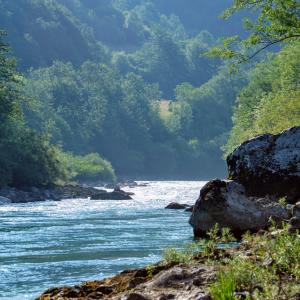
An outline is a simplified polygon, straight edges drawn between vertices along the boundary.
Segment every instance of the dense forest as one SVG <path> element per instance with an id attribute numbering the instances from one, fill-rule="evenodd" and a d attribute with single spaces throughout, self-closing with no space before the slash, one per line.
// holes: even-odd
<path id="1" fill-rule="evenodd" d="M 118 178 L 200 178 L 207 179 L 217 176 L 224 176 L 224 162 L 222 157 L 245 139 L 264 132 L 278 132 L 288 127 L 300 124 L 299 64 L 300 60 L 300 45 L 296 39 L 290 40 L 283 48 L 277 47 L 256 56 L 247 64 L 242 64 L 235 73 L 231 71 L 230 62 L 221 60 L 222 55 L 206 55 L 212 49 L 219 49 L 232 59 L 234 53 L 219 46 L 219 39 L 226 35 L 246 36 L 241 17 L 250 15 L 244 11 L 240 11 L 227 21 L 217 18 L 233 1 L 204 1 L 190 0 L 188 6 L 184 0 L 146 0 L 20 0 L 16 1 L 0 0 L 0 27 L 4 30 L 1 34 L 0 60 L 1 64 L 0 75 L 1 124 L 0 131 L 0 185 L 32 185 L 47 184 L 68 179 L 113 181 Z M 258 46 L 258 39 L 252 39 L 250 45 Z M 299 16 L 295 13 L 296 23 L 291 25 L 297 28 Z M 245 29 L 253 29 L 249 20 Z M 257 11 L 248 17 L 255 19 Z"/>

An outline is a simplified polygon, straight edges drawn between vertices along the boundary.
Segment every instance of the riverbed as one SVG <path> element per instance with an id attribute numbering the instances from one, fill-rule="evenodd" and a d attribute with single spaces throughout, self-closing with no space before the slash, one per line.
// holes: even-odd
<path id="1" fill-rule="evenodd" d="M 125 269 L 135 268 L 159 261 L 164 249 L 171 247 L 181 248 L 185 244 L 193 240 L 192 228 L 187 224 L 190 213 L 182 211 L 164 210 L 166 205 L 174 201 L 181 203 L 194 204 L 199 194 L 200 188 L 206 183 L 199 181 L 150 181 L 146 187 L 125 188 L 125 190 L 135 193 L 133 200 L 119 201 L 106 200 L 96 201 L 85 199 L 64 200 L 57 202 L 37 202 L 33 203 L 0 205 L 0 299 L 18 300 L 33 299 L 48 287 L 76 284 L 87 280 L 100 279 L 113 275 Z"/>

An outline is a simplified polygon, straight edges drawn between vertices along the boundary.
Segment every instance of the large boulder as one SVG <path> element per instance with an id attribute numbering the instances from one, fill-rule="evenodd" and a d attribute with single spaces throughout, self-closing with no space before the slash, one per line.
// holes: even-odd
<path id="1" fill-rule="evenodd" d="M 271 217 L 276 221 L 280 222 L 289 218 L 289 212 L 285 207 L 275 202 L 275 198 L 271 196 L 267 196 L 262 198 L 258 197 L 247 196 L 244 186 L 234 181 L 227 181 L 216 179 L 206 184 L 202 189 L 199 197 L 196 203 L 189 221 L 194 231 L 195 237 L 205 237 L 207 232 L 217 223 L 220 228 L 229 227 L 234 235 L 238 237 L 247 231 L 254 232 L 267 228 Z"/>
<path id="2" fill-rule="evenodd" d="M 287 196 L 288 203 L 296 203 L 300 196 L 300 125 L 289 129 L 277 135 L 265 134 L 249 140 L 242 144 L 229 155 L 227 159 L 229 178 L 243 184 L 248 195 L 257 196 L 263 196 L 267 194 L 274 195 L 278 197 L 283 196 Z"/>

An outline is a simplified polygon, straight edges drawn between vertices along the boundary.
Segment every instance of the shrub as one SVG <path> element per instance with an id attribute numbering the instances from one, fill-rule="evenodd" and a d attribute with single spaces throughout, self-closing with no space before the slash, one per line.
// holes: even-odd
<path id="1" fill-rule="evenodd" d="M 224 266 L 219 265 L 219 269 L 216 283 L 211 286 L 211 294 L 214 300 L 225 299 L 235 299 L 229 298 L 230 283 L 234 281 L 235 291 L 246 291 L 249 295 L 250 299 L 260 300 L 287 299 L 292 299 L 299 290 L 300 269 L 299 265 L 300 259 L 300 240 L 298 235 L 290 235 L 288 231 L 288 226 L 284 225 L 282 230 L 275 227 L 272 228 L 272 233 L 268 232 L 263 235 L 250 235 L 248 234 L 243 237 L 243 251 L 227 260 Z M 250 251 L 249 255 L 245 256 L 243 252 Z"/>
<path id="2" fill-rule="evenodd" d="M 1 179 L 0 186 L 9 185 L 18 187 L 27 186 L 42 186 L 54 184 L 57 180 L 64 179 L 64 170 L 58 159 L 58 149 L 50 144 L 47 137 L 38 135 L 33 131 L 22 127 L 18 129 L 15 128 L 14 132 L 7 138 L 1 140 L 0 147 L 0 167 Z"/>
<path id="3" fill-rule="evenodd" d="M 168 263 L 186 263 L 186 264 L 190 263 L 193 259 L 193 253 L 190 252 L 186 250 L 183 250 L 181 251 L 174 248 L 168 248 L 170 249 L 166 249 L 163 253 L 163 256 L 164 260 Z"/>
<path id="4" fill-rule="evenodd" d="M 116 182 L 116 176 L 114 171 L 110 163 L 102 158 L 96 153 L 92 153 L 85 156 L 77 156 L 70 153 L 60 153 L 60 160 L 64 166 L 66 170 L 67 174 L 67 178 L 70 180 L 89 181 L 100 180 L 108 182 Z"/>

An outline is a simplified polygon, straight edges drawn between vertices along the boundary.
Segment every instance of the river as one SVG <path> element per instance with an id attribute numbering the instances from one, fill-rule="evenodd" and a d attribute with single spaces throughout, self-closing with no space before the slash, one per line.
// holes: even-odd
<path id="1" fill-rule="evenodd" d="M 135 193 L 133 200 L 123 201 L 96 201 L 84 199 L 65 200 L 57 202 L 39 202 L 35 203 L 0 205 L 0 299 L 18 300 L 33 299 L 47 288 L 55 286 L 76 284 L 87 280 L 100 279 L 113 275 L 125 269 L 140 267 L 152 263 L 159 261 L 163 250 L 169 247 L 179 248 L 193 239 L 192 229 L 188 223 L 189 213 L 184 211 L 164 210 L 166 205 L 174 201 L 182 203 L 194 204 L 199 194 L 199 190 L 206 183 L 198 181 L 151 181 L 147 187 L 138 187 L 124 189 Z"/>

